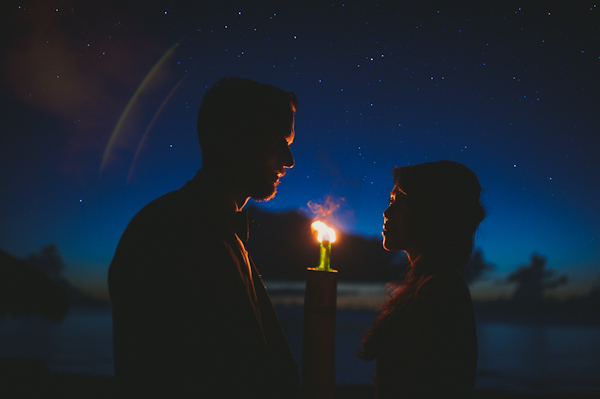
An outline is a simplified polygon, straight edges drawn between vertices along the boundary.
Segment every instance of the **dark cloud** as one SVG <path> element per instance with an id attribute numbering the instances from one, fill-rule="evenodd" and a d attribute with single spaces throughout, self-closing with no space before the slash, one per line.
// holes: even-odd
<path id="1" fill-rule="evenodd" d="M 65 264 L 55 243 L 44 246 L 38 253 L 31 253 L 24 261 L 48 277 L 55 281 L 61 278 L 62 273 L 65 268 Z"/>
<path id="2" fill-rule="evenodd" d="M 539 254 L 532 254 L 529 264 L 521 266 L 508 275 L 501 283 L 517 285 L 511 297 L 492 301 L 474 302 L 474 308 L 481 317 L 490 317 L 500 320 L 524 323 L 562 324 L 569 323 L 585 325 L 589 324 L 596 325 L 600 322 L 600 283 L 596 283 L 588 292 L 579 296 L 573 296 L 566 299 L 559 299 L 545 294 L 569 283 L 566 275 L 557 273 L 553 270 L 547 268 L 547 259 Z"/>
<path id="3" fill-rule="evenodd" d="M 61 321 L 68 311 L 69 303 L 67 294 L 57 283 L 26 263 L 1 250 L 0 251 L 0 318 L 8 314 L 14 317 L 25 315 L 39 314 L 56 321 Z"/>
<path id="4" fill-rule="evenodd" d="M 539 255 L 535 254 L 531 256 L 530 264 L 521 266 L 507 277 L 506 282 L 517 284 L 512 297 L 513 301 L 525 304 L 528 306 L 542 301 L 546 291 L 554 289 L 562 285 L 567 284 L 568 280 L 566 275 L 556 276 L 555 271 L 546 268 L 547 260 Z"/>
<path id="5" fill-rule="evenodd" d="M 56 155 L 63 159 L 62 173 L 76 173 L 85 160 L 81 158 L 102 152 L 124 109 L 145 76 L 171 44 L 152 35 L 148 20 L 144 25 L 139 22 L 141 18 L 124 7 L 119 17 L 109 11 L 110 6 L 79 8 L 75 2 L 59 1 L 50 5 L 42 0 L 18 8 L 4 15 L 0 22 L 5 23 L 4 30 L 3 62 L 0 67 L 3 83 L 12 97 L 41 114 L 54 116 L 59 122 L 62 136 L 55 135 L 55 140 L 61 140 L 61 153 Z M 160 89 L 169 80 L 169 68 L 164 68 L 154 75 L 153 86 Z"/>
<path id="6" fill-rule="evenodd" d="M 80 305 L 91 306 L 106 305 L 103 301 L 91 297 L 77 288 L 62 275 L 65 269 L 65 263 L 56 244 L 52 243 L 41 248 L 39 252 L 30 254 L 24 259 L 24 263 L 30 266 L 38 272 L 45 276 L 61 290 L 62 290 L 68 299 L 68 303 L 72 305 Z"/>
<path id="7" fill-rule="evenodd" d="M 481 278 L 481 277 L 486 271 L 490 271 L 494 270 L 494 266 L 491 264 L 486 262 L 484 258 L 483 254 L 481 250 L 476 250 L 472 255 L 469 262 L 466 266 L 463 271 L 463 277 L 467 284 L 470 284 Z"/>
<path id="8" fill-rule="evenodd" d="M 263 277 L 268 280 L 287 280 L 304 281 L 306 277 L 306 268 L 319 266 L 319 245 L 311 229 L 312 219 L 298 212 L 272 213 L 252 206 L 249 212 L 260 226 L 252 229 L 247 247 Z M 399 278 L 404 268 L 398 264 L 396 253 L 386 251 L 382 248 L 381 239 L 368 238 L 357 235 L 338 232 L 338 240 L 332 245 L 331 260 L 331 267 L 339 271 L 339 279 L 347 281 L 391 281 Z"/>

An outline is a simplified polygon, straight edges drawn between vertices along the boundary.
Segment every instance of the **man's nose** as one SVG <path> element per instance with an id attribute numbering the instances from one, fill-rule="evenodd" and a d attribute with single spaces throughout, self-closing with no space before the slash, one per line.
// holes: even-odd
<path id="1" fill-rule="evenodd" d="M 295 161 L 294 163 L 294 158 L 290 149 L 289 146 L 284 146 L 286 147 L 282 149 L 282 151 L 280 159 L 282 163 L 285 168 L 293 168 Z"/>

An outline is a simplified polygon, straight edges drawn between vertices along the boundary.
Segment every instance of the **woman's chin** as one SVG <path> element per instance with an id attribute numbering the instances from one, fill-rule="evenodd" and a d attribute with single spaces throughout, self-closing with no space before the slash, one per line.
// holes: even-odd
<path id="1" fill-rule="evenodd" d="M 382 245 L 385 250 L 390 251 L 396 250 L 388 238 L 386 236 L 384 231 L 383 236 L 383 240 Z"/>

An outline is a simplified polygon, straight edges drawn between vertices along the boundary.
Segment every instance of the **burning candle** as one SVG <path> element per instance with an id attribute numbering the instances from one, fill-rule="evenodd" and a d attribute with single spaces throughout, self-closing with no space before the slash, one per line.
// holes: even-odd
<path id="1" fill-rule="evenodd" d="M 331 243 L 336 240 L 336 232 L 321 221 L 317 221 L 312 224 L 312 228 L 318 232 L 317 240 L 321 243 L 320 262 L 318 268 L 308 268 L 306 286 L 304 308 L 304 327 L 302 361 L 302 383 L 303 397 L 314 399 L 335 399 L 335 328 L 337 293 L 337 283 L 338 271 L 331 269 L 330 263 Z"/>
<path id="2" fill-rule="evenodd" d="M 332 270 L 330 265 L 331 243 L 336 242 L 336 235 L 335 230 L 328 226 L 324 223 L 320 221 L 315 221 L 311 226 L 314 231 L 315 229 L 318 233 L 317 239 L 320 243 L 320 263 L 316 270 L 328 271 Z"/>

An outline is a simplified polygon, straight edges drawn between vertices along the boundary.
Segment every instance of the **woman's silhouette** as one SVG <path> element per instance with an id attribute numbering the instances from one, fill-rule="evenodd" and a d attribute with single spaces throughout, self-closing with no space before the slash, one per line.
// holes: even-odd
<path id="1" fill-rule="evenodd" d="M 393 175 L 395 185 L 390 197 L 390 204 L 384 213 L 383 247 L 388 251 L 403 250 L 408 256 L 410 266 L 403 281 L 394 287 L 388 300 L 363 339 L 362 350 L 358 355 L 365 360 L 376 360 L 374 383 L 376 398 L 429 398 L 433 397 L 458 398 L 468 397 L 473 389 L 477 359 L 477 343 L 475 323 L 469 291 L 460 274 L 460 270 L 468 261 L 472 252 L 475 231 L 486 214 L 479 200 L 481 189 L 476 175 L 463 165 L 448 160 L 395 168 Z"/>

